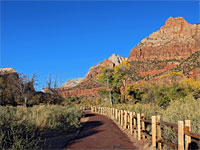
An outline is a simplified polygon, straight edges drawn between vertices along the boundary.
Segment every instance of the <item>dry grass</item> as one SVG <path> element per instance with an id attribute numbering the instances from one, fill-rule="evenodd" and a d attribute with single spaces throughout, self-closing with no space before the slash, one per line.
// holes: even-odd
<path id="1" fill-rule="evenodd" d="M 72 132 L 80 127 L 80 119 L 82 116 L 82 111 L 74 107 L 72 108 L 60 106 L 52 105 L 47 106 L 43 106 L 25 107 L 19 106 L 21 107 L 17 107 L 5 106 L 7 107 L 0 106 L 0 149 L 40 149 L 45 145 L 44 141 L 45 137 L 54 135 L 65 132 L 66 133 Z"/>

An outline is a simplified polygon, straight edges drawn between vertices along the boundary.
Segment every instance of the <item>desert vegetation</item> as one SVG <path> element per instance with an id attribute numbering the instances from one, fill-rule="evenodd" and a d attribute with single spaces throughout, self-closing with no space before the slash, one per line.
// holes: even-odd
<path id="1" fill-rule="evenodd" d="M 48 149 L 48 145 L 46 143 L 46 138 L 47 138 L 65 133 L 66 134 L 72 133 L 77 130 L 81 126 L 80 121 L 81 116 L 82 118 L 82 112 L 78 108 L 72 107 L 63 106 L 55 105 L 50 105 L 46 106 L 42 105 L 40 106 L 28 107 L 20 106 L 16 107 L 10 106 L 0 106 L 0 149 Z"/>
<path id="2" fill-rule="evenodd" d="M 0 73 L 0 144 L 0 149 L 48 149 L 49 147 L 47 140 L 54 136 L 73 133 L 81 127 L 80 119 L 83 114 L 79 107 L 76 107 L 69 104 L 65 105 L 63 103 L 63 98 L 58 94 L 56 82 L 52 83 L 51 75 L 47 81 L 47 87 L 41 92 L 37 92 L 35 89 L 36 80 L 36 76 L 34 75 L 30 78 L 22 74 L 14 72 L 11 73 L 8 72 L 4 73 Z"/>

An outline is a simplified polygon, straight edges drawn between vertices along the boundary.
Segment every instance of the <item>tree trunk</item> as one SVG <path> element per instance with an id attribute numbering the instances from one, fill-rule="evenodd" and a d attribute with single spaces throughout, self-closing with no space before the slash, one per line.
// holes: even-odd
<path id="1" fill-rule="evenodd" d="M 113 103 L 112 100 L 112 92 L 113 91 L 109 90 L 109 97 L 111 105 L 111 107 Z"/>
<path id="2" fill-rule="evenodd" d="M 27 107 L 27 97 L 25 97 L 24 100 L 24 106 Z"/>

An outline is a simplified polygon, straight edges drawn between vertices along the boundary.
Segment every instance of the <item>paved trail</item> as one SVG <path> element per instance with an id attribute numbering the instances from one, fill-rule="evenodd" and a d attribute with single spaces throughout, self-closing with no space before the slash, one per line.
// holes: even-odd
<path id="1" fill-rule="evenodd" d="M 133 150 L 137 148 L 133 146 L 133 145 L 129 139 L 118 127 L 112 120 L 102 115 L 94 114 L 87 112 L 85 117 L 89 117 L 89 120 L 84 124 L 83 128 L 77 137 L 69 142 L 68 143 L 66 147 L 67 150 Z"/>

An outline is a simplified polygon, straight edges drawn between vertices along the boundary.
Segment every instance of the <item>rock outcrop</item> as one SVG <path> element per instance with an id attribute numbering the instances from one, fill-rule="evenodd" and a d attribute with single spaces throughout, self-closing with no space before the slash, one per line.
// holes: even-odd
<path id="1" fill-rule="evenodd" d="M 13 74 L 17 73 L 14 68 L 0 68 L 0 74 L 4 75 L 5 74 L 10 74 L 15 73 Z"/>
<path id="2" fill-rule="evenodd" d="M 17 72 L 16 72 L 14 68 L 8 67 L 10 68 L 0 68 L 0 77 L 4 78 L 6 80 L 11 80 L 8 78 L 12 78 L 13 82 L 14 80 L 17 81 L 19 80 L 19 76 Z"/>
<path id="3" fill-rule="evenodd" d="M 121 61 L 127 61 L 128 59 L 127 57 L 123 57 L 115 54 L 113 54 L 108 58 L 110 59 L 106 59 L 102 62 L 99 62 L 97 66 L 92 66 L 88 72 L 85 78 L 86 79 L 90 79 L 97 76 L 100 72 L 100 68 L 104 66 L 106 66 L 110 68 L 114 68 L 114 66 L 119 65 L 121 63 L 123 62 Z"/>
<path id="4" fill-rule="evenodd" d="M 183 59 L 189 57 L 190 55 L 196 51 L 200 51 L 200 25 L 198 24 L 190 24 L 181 17 L 177 17 L 177 18 L 170 17 L 166 22 L 164 26 L 160 28 L 161 29 L 153 33 L 148 37 L 144 38 L 136 47 L 132 49 L 129 56 L 128 61 L 138 61 L 151 60 L 158 59 L 156 60 Z"/>
<path id="5" fill-rule="evenodd" d="M 74 87 L 80 83 L 84 78 L 75 78 L 77 79 L 73 79 L 66 82 L 62 84 L 62 87 L 66 88 L 70 88 Z"/>
<path id="6" fill-rule="evenodd" d="M 123 57 L 115 54 L 112 54 L 112 56 L 110 56 L 108 60 L 112 61 L 115 65 L 118 65 L 122 63 L 122 61 L 127 61 L 128 58 L 127 57 Z"/>

